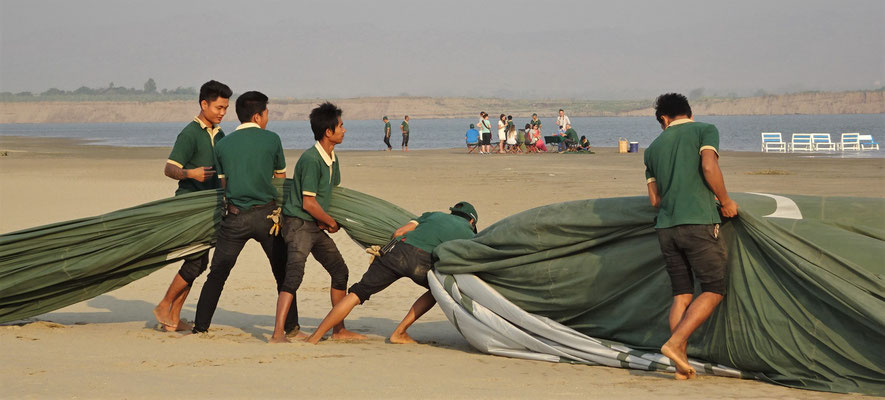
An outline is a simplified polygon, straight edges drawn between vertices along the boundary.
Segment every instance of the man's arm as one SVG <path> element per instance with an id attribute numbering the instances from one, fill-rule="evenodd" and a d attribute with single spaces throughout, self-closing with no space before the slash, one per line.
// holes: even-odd
<path id="1" fill-rule="evenodd" d="M 200 167 L 192 169 L 184 169 L 171 163 L 167 162 L 164 169 L 164 174 L 169 177 L 176 180 L 192 179 L 203 182 L 216 174 L 212 167 Z"/>
<path id="2" fill-rule="evenodd" d="M 724 180 L 718 162 L 718 155 L 714 150 L 706 149 L 701 152 L 701 159 L 702 169 L 705 180 L 722 205 L 721 212 L 724 217 L 733 217 L 737 215 L 738 211 L 738 205 L 729 196 L 725 187 Z"/>
<path id="3" fill-rule="evenodd" d="M 340 227 L 336 221 L 329 215 L 325 212 L 314 196 L 303 195 L 303 209 L 317 221 L 326 227 L 330 233 L 334 233 L 338 231 Z"/>
<path id="4" fill-rule="evenodd" d="M 406 224 L 396 230 L 392 236 L 395 237 L 401 236 L 409 232 L 414 230 L 419 224 L 418 222 L 413 220 L 414 221 L 410 221 Z"/>
<path id="5" fill-rule="evenodd" d="M 652 206 L 656 208 L 660 208 L 660 197 L 658 189 L 656 183 L 657 182 L 653 180 L 647 183 L 648 189 L 648 195 Z"/>

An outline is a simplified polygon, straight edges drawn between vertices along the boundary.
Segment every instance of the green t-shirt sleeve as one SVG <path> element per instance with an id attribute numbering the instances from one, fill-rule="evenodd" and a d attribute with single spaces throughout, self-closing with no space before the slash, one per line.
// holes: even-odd
<path id="1" fill-rule="evenodd" d="M 218 146 L 216 146 L 214 150 L 216 166 L 215 165 L 216 173 L 219 178 L 224 178 L 224 174 L 225 175 L 223 166 L 222 157 Z"/>
<path id="2" fill-rule="evenodd" d="M 183 168 L 186 163 L 191 160 L 196 149 L 196 143 L 195 143 L 192 135 L 188 135 L 183 132 L 178 135 L 168 159 L 180 164 Z"/>
<path id="3" fill-rule="evenodd" d="M 281 142 L 279 138 L 277 138 L 277 149 L 275 153 L 274 168 L 274 173 L 285 173 L 286 165 L 285 157 L 283 149 Z"/>
<path id="4" fill-rule="evenodd" d="M 651 179 L 654 179 L 655 177 L 649 165 L 649 155 L 648 148 L 644 154 L 644 163 L 646 167 L 645 174 L 647 182 Z"/>
<path id="5" fill-rule="evenodd" d="M 302 192 L 295 195 L 304 196 L 305 194 L 315 196 L 319 189 L 319 183 L 321 172 L 319 169 L 319 163 L 315 160 L 311 160 L 308 162 L 304 162 L 301 166 L 299 175 L 293 178 L 300 179 Z"/>
<path id="6" fill-rule="evenodd" d="M 719 145 L 719 133 L 717 128 L 713 125 L 709 125 L 701 131 L 700 144 L 700 152 L 706 148 L 712 148 L 718 155 Z"/>

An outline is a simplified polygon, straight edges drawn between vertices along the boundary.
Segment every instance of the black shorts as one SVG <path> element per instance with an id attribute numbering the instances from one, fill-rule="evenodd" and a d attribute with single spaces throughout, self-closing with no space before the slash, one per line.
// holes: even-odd
<path id="1" fill-rule="evenodd" d="M 673 295 L 694 294 L 694 276 L 699 279 L 702 292 L 711 292 L 724 295 L 726 287 L 726 268 L 727 258 L 725 246 L 718 233 L 718 224 L 710 225 L 680 225 L 668 228 L 657 229 L 658 236 L 662 253 L 666 262 L 666 268 L 671 280 Z"/>
<path id="2" fill-rule="evenodd" d="M 485 132 L 481 133 L 481 145 L 490 145 L 491 141 L 491 132 Z"/>
<path id="3" fill-rule="evenodd" d="M 403 133 L 402 147 L 403 146 L 408 146 L 409 138 L 409 133 Z"/>
<path id="4" fill-rule="evenodd" d="M 427 273 L 432 266 L 432 259 L 431 254 L 404 242 L 396 242 L 395 246 L 380 257 L 376 257 L 360 281 L 350 287 L 349 292 L 356 294 L 362 303 L 368 300 L 370 296 L 381 291 L 400 278 L 407 277 L 422 287 L 429 288 Z"/>

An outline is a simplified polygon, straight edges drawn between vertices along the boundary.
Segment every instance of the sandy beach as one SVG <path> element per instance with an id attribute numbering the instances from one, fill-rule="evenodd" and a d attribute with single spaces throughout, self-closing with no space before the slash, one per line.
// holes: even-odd
<path id="1" fill-rule="evenodd" d="M 624 398 L 688 399 L 774 398 L 819 399 L 846 397 L 837 394 L 791 389 L 762 382 L 706 376 L 687 382 L 674 381 L 671 374 L 612 368 L 527 361 L 482 354 L 470 347 L 436 307 L 409 330 L 419 345 L 391 345 L 384 341 L 423 289 L 403 279 L 354 310 L 347 321 L 348 328 L 369 336 L 367 341 L 277 345 L 266 344 L 272 329 L 276 292 L 269 265 L 256 243 L 247 244 L 225 288 L 209 335 L 183 335 L 158 331 L 151 312 L 179 268 L 178 262 L 114 292 L 37 317 L 27 323 L 0 326 L 0 394 L 10 398 L 151 398 L 179 396 L 190 398 L 470 398 Z M 521 211 L 546 204 L 579 199 L 646 195 L 642 154 L 617 154 L 614 148 L 599 148 L 594 155 L 477 155 L 458 149 L 407 152 L 341 151 L 342 185 L 392 202 L 416 213 L 446 209 L 459 200 L 471 201 L 479 211 L 479 229 Z M 171 196 L 176 184 L 162 173 L 169 148 L 126 148 L 94 146 L 67 139 L 38 139 L 0 136 L 0 233 L 104 213 Z M 720 162 L 729 191 L 841 196 L 885 197 L 885 158 L 847 158 L 723 151 Z M 302 328 L 310 333 L 329 310 L 328 275 L 311 257 L 298 297 Z M 333 235 L 350 269 L 350 282 L 356 282 L 367 268 L 369 257 L 342 232 Z M 204 276 L 198 278 L 181 314 L 191 321 Z M 286 151 L 289 175 L 301 151 Z"/>

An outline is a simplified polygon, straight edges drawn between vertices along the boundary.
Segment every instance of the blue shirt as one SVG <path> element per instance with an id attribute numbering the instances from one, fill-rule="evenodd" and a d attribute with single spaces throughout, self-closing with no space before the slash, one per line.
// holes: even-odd
<path id="1" fill-rule="evenodd" d="M 479 140 L 479 132 L 475 129 L 468 129 L 466 133 L 466 142 L 469 143 L 477 143 Z"/>

